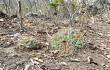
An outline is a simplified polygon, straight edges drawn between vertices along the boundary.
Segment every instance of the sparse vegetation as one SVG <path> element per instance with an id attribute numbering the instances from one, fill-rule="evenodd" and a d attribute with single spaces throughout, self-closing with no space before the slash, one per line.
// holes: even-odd
<path id="1" fill-rule="evenodd" d="M 50 0 L 50 1 L 48 5 L 48 6 L 54 10 L 56 13 L 58 6 L 58 1 L 56 0 Z"/>
<path id="2" fill-rule="evenodd" d="M 22 49 L 36 49 L 37 47 L 37 43 L 35 39 L 31 36 L 22 36 L 24 37 L 20 37 L 22 38 L 18 40 L 18 46 Z"/>
<path id="3" fill-rule="evenodd" d="M 84 43 L 85 44 L 81 36 L 80 32 L 76 31 L 73 29 L 65 29 L 53 35 L 53 38 L 51 42 L 51 45 L 56 48 L 60 48 L 64 43 L 62 42 L 66 41 L 67 42 L 69 47 L 73 46 L 74 47 L 80 48 L 84 47 Z"/>
<path id="4" fill-rule="evenodd" d="M 0 0 L 0 70 L 110 70 L 110 17 L 110 0 Z"/>

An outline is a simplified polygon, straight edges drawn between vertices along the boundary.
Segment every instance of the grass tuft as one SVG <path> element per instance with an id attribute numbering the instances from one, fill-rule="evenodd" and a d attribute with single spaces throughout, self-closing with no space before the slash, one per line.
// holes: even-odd
<path id="1" fill-rule="evenodd" d="M 66 46 L 68 43 L 69 48 L 71 46 L 75 47 L 80 48 L 84 47 L 85 43 L 82 37 L 83 37 L 81 34 L 81 33 L 71 29 L 64 29 L 64 30 L 53 35 L 53 39 L 51 41 L 51 45 L 56 48 L 59 48 L 65 45 L 66 42 Z"/>

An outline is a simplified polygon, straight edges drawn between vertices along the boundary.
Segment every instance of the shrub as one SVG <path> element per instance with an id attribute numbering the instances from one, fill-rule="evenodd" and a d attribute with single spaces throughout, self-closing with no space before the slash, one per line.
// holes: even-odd
<path id="1" fill-rule="evenodd" d="M 21 39 L 18 40 L 18 44 L 21 49 L 37 49 L 37 43 L 35 39 L 31 36 L 22 36 Z"/>
<path id="2" fill-rule="evenodd" d="M 55 13 L 57 11 L 58 5 L 58 1 L 56 0 L 50 0 L 48 6 L 53 9 L 54 9 Z"/>
<path id="3" fill-rule="evenodd" d="M 63 29 L 65 30 L 61 30 L 61 32 L 59 32 L 53 35 L 53 39 L 51 41 L 51 45 L 56 48 L 60 48 L 64 43 L 65 40 L 67 42 L 69 47 L 72 46 L 79 48 L 85 47 L 84 46 L 85 44 L 83 39 L 82 38 L 81 33 L 71 29 Z"/>

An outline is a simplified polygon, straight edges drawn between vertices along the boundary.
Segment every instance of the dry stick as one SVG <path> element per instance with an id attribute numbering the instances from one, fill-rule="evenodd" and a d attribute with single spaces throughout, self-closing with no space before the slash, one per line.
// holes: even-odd
<path id="1" fill-rule="evenodd" d="M 76 13 L 79 13 L 80 8 L 78 4 L 76 7 L 76 9 L 74 13 L 72 13 L 71 18 L 71 20 L 75 20 L 74 16 L 78 14 Z"/>
<path id="2" fill-rule="evenodd" d="M 9 13 L 9 17 L 11 14 L 10 9 L 11 1 L 9 0 L 9 7 L 8 5 Z"/>
<path id="3" fill-rule="evenodd" d="M 23 30 L 23 24 L 22 19 L 21 8 L 21 2 L 22 1 L 18 0 L 19 12 L 18 10 L 20 22 L 20 32 L 24 31 Z"/>

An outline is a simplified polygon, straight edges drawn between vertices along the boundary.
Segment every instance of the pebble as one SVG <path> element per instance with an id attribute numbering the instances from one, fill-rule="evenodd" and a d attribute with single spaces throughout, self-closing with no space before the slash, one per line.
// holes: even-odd
<path id="1" fill-rule="evenodd" d="M 0 70 L 3 70 L 3 68 L 0 68 Z"/>

